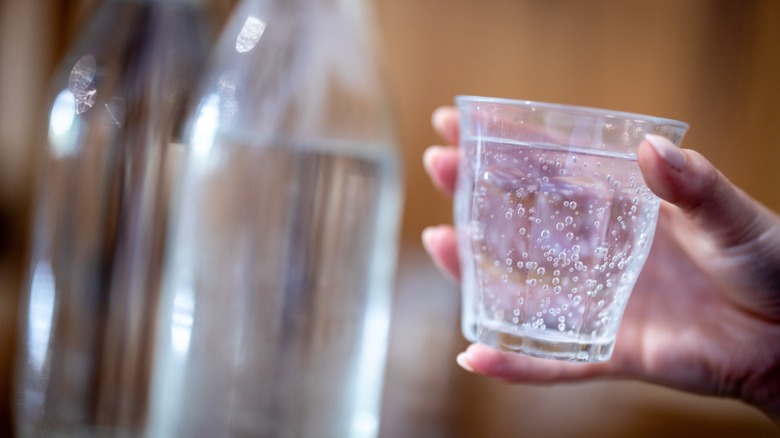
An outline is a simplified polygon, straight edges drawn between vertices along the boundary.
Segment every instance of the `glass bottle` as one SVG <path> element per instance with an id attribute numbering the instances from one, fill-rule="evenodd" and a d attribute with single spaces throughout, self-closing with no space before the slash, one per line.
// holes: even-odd
<path id="1" fill-rule="evenodd" d="M 219 41 L 213 65 L 190 124 L 182 183 L 176 203 L 163 301 L 151 432 L 155 436 L 220 436 L 331 437 L 373 436 L 377 433 L 401 202 L 401 172 L 389 107 L 376 62 L 368 4 L 360 0 L 246 0 L 240 3 Z"/>
<path id="2" fill-rule="evenodd" d="M 29 276 L 23 296 L 15 394 L 15 419 L 18 436 L 135 436 L 143 434 L 148 401 L 154 322 L 157 306 L 168 205 L 168 183 L 181 147 L 180 133 L 189 92 L 206 60 L 211 41 L 211 22 L 204 3 L 198 0 L 106 0 L 99 4 L 51 81 L 47 134 L 44 148 L 40 151 Z"/>

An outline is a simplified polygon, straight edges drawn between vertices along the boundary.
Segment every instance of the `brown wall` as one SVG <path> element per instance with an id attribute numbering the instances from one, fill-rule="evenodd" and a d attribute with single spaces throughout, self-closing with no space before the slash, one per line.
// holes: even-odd
<path id="1" fill-rule="evenodd" d="M 420 165 L 423 148 L 439 141 L 430 128 L 430 113 L 436 106 L 451 103 L 455 94 L 476 94 L 596 106 L 675 118 L 689 122 L 692 128 L 683 145 L 703 152 L 735 182 L 774 210 L 780 211 L 780 172 L 775 171 L 780 155 L 780 0 L 375 0 L 384 49 L 385 60 L 398 111 L 399 135 L 405 156 L 407 193 L 404 222 L 404 237 L 414 242 L 425 225 L 450 221 L 452 205 L 429 185 Z M 40 93 L 54 61 L 73 32 L 89 0 L 0 0 L 0 393 L 7 394 L 21 261 L 24 254 L 34 131 L 39 128 Z M 0 399 L 0 436 L 8 435 L 7 397 Z M 216 0 L 223 6 L 231 0 Z"/>

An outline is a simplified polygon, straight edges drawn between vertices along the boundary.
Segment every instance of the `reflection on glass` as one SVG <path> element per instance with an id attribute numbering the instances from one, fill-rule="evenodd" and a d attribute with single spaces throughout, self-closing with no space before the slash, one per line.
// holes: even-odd
<path id="1" fill-rule="evenodd" d="M 196 156 L 203 157 L 207 156 L 211 148 L 215 138 L 220 118 L 220 99 L 218 95 L 212 94 L 205 98 L 198 110 L 191 135 L 192 141 L 192 151 Z"/>
<path id="2" fill-rule="evenodd" d="M 50 115 L 49 124 L 49 138 L 52 153 L 58 157 L 65 157 L 74 153 L 78 142 L 75 141 L 76 135 L 74 131 L 76 114 L 76 102 L 74 94 L 68 89 L 64 89 L 58 94 L 53 103 Z"/>
<path id="3" fill-rule="evenodd" d="M 194 303 L 192 289 L 181 287 L 176 293 L 174 298 L 171 323 L 171 343 L 172 349 L 177 356 L 183 359 L 186 355 L 189 348 L 193 321 Z"/>
<path id="4" fill-rule="evenodd" d="M 79 59 L 71 70 L 69 81 L 69 87 L 75 97 L 76 103 L 76 113 L 81 114 L 87 111 L 94 105 L 96 97 L 96 89 L 93 84 L 93 80 L 96 72 L 96 62 L 93 54 L 86 54 Z"/>
<path id="5" fill-rule="evenodd" d="M 240 53 L 246 52 L 252 49 L 258 43 L 264 32 L 266 27 L 266 23 L 253 16 L 248 16 L 239 34 L 236 39 L 236 50 Z"/>
<path id="6" fill-rule="evenodd" d="M 54 305 L 54 297 L 55 281 L 51 267 L 48 262 L 40 262 L 34 270 L 32 277 L 32 283 L 30 291 L 28 323 L 28 339 L 29 359 L 34 370 L 38 372 L 42 371 L 50 338 Z"/>

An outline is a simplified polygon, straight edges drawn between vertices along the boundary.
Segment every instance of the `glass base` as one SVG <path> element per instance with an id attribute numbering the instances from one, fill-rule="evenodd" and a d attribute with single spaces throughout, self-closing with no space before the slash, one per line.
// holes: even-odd
<path id="1" fill-rule="evenodd" d="M 533 333 L 524 333 L 512 334 L 501 331 L 489 330 L 483 327 L 478 329 L 478 342 L 492 347 L 498 350 L 523 354 L 538 358 L 560 360 L 574 362 L 586 362 L 591 363 L 608 361 L 611 357 L 614 345 L 614 339 L 601 339 L 589 340 L 561 334 Z"/>

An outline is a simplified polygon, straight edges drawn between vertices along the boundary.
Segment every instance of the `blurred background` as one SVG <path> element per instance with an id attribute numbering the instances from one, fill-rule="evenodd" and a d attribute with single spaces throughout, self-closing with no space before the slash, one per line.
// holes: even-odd
<path id="1" fill-rule="evenodd" d="M 451 103 L 455 94 L 495 96 L 602 107 L 680 119 L 692 125 L 683 146 L 698 150 L 711 159 L 730 179 L 773 210 L 780 211 L 780 134 L 780 0 L 374 0 L 386 71 L 396 105 L 400 144 L 406 161 L 406 204 L 382 422 L 382 437 L 635 436 L 777 436 L 778 432 L 760 413 L 737 402 L 692 396 L 634 382 L 597 382 L 549 387 L 511 386 L 467 374 L 455 365 L 454 356 L 466 346 L 459 332 L 458 286 L 438 273 L 420 249 L 419 236 L 424 226 L 451 221 L 451 202 L 432 189 L 420 165 L 423 148 L 440 141 L 430 129 L 430 113 L 438 106 Z M 0 436 L 11 436 L 10 394 L 18 297 L 27 247 L 32 168 L 39 146 L 33 139 L 46 125 L 41 97 L 50 74 L 93 4 L 93 0 L 0 0 Z M 213 0 L 215 14 L 227 14 L 234 3 L 230 0 Z"/>

